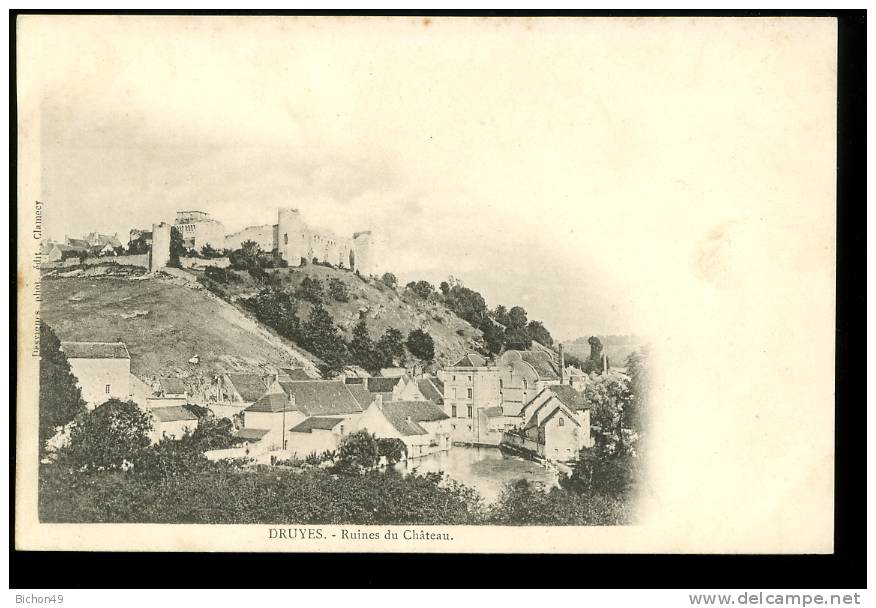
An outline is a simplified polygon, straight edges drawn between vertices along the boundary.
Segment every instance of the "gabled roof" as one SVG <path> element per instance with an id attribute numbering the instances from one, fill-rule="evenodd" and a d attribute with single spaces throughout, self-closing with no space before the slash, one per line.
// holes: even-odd
<path id="1" fill-rule="evenodd" d="M 152 414 L 158 422 L 162 423 L 189 420 L 198 420 L 197 416 L 184 406 L 169 406 L 157 408 L 151 410 Z"/>
<path id="2" fill-rule="evenodd" d="M 557 407 L 549 414 L 544 418 L 539 426 L 542 427 L 544 426 L 561 411 L 562 408 Z M 566 415 L 576 426 L 581 426 L 580 422 L 573 416 Z"/>
<path id="3" fill-rule="evenodd" d="M 482 357 L 474 353 L 470 353 L 463 357 L 451 367 L 482 367 L 486 365 L 486 360 Z"/>
<path id="4" fill-rule="evenodd" d="M 538 422 L 538 414 L 544 407 L 549 406 L 552 408 L 551 413 L 542 421 L 542 425 L 546 419 L 553 416 L 555 410 L 561 409 L 565 409 L 567 414 L 571 417 L 574 417 L 574 410 L 565 405 L 563 402 L 556 398 L 556 395 L 552 394 L 549 399 L 534 409 L 531 413 L 529 419 L 524 428 L 526 430 L 538 426 L 542 426 Z"/>
<path id="5" fill-rule="evenodd" d="M 290 429 L 291 432 L 302 433 L 310 433 L 314 430 L 331 430 L 339 424 L 343 422 L 343 418 L 321 417 L 310 417 Z"/>
<path id="6" fill-rule="evenodd" d="M 402 380 L 402 376 L 396 377 L 374 377 L 365 379 L 365 385 L 370 392 L 375 393 L 381 393 L 392 392 L 398 383 Z"/>
<path id="7" fill-rule="evenodd" d="M 259 441 L 266 435 L 271 431 L 268 430 L 247 428 L 243 428 L 237 433 L 237 437 L 249 441 Z"/>
<path id="8" fill-rule="evenodd" d="M 280 379 L 286 381 L 313 380 L 303 369 L 297 368 L 279 368 Z"/>
<path id="9" fill-rule="evenodd" d="M 427 431 L 419 423 L 443 420 L 450 418 L 440 408 L 430 401 L 397 401 L 382 403 L 381 410 L 385 417 L 400 434 L 406 436 L 427 434 Z"/>
<path id="10" fill-rule="evenodd" d="M 363 384 L 348 384 L 345 385 L 347 389 L 352 395 L 363 409 L 368 407 L 375 397 L 375 395 L 368 391 L 367 387 Z"/>
<path id="11" fill-rule="evenodd" d="M 522 360 L 533 367 L 540 379 L 552 380 L 559 379 L 559 371 L 549 354 L 543 352 L 519 351 Z"/>
<path id="12" fill-rule="evenodd" d="M 439 390 L 433 382 L 431 377 L 417 380 L 417 385 L 420 392 L 426 399 L 440 405 L 443 404 L 443 392 Z"/>
<path id="13" fill-rule="evenodd" d="M 436 377 L 431 377 L 430 380 L 435 386 L 439 392 L 443 395 L 444 389 L 444 383 L 440 378 Z"/>
<path id="14" fill-rule="evenodd" d="M 317 380 L 308 381 L 278 382 L 287 396 L 294 397 L 294 408 L 308 416 L 313 416 L 337 414 L 345 414 L 361 412 L 363 409 L 344 383 L 335 381 Z"/>
<path id="15" fill-rule="evenodd" d="M 83 239 L 68 238 L 66 244 L 75 247 L 85 249 L 90 249 L 90 244 L 87 240 Z"/>
<path id="16" fill-rule="evenodd" d="M 131 359 L 125 344 L 121 342 L 110 343 L 100 342 L 61 342 L 61 349 L 65 354 L 68 359 Z"/>
<path id="17" fill-rule="evenodd" d="M 186 389 L 181 379 L 172 377 L 167 378 L 161 378 L 158 380 L 161 391 L 165 394 L 185 394 Z"/>
<path id="18" fill-rule="evenodd" d="M 274 393 L 270 393 L 262 396 L 250 406 L 243 411 L 248 412 L 262 412 L 275 413 L 285 411 L 297 411 L 296 406 L 290 405 L 288 397 L 284 394 Z"/>
<path id="19" fill-rule="evenodd" d="M 248 402 L 253 402 L 259 399 L 266 392 L 268 387 L 263 377 L 257 374 L 237 373 L 228 373 L 227 376 L 231 384 L 238 393 L 243 401 Z"/>
<path id="20" fill-rule="evenodd" d="M 576 390 L 570 386 L 566 385 L 552 385 L 547 388 L 566 406 L 573 410 L 578 410 L 591 409 L 585 398 L 584 393 Z"/>

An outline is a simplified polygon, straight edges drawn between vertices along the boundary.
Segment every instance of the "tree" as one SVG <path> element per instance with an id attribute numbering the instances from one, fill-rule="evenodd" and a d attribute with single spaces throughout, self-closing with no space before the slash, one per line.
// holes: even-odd
<path id="1" fill-rule="evenodd" d="M 593 336 L 588 339 L 590 347 L 590 354 L 588 358 L 584 363 L 583 367 L 583 371 L 588 374 L 593 373 L 602 373 L 604 369 L 608 367 L 608 361 L 603 361 L 603 347 L 602 343 L 598 337 Z"/>
<path id="2" fill-rule="evenodd" d="M 509 328 L 518 329 L 524 329 L 527 324 L 527 313 L 525 309 L 519 306 L 513 306 L 508 313 L 508 323 L 505 325 Z"/>
<path id="3" fill-rule="evenodd" d="M 597 444 L 602 444 L 609 454 L 619 451 L 624 449 L 625 435 L 623 431 L 623 423 L 625 410 L 629 405 L 631 397 L 628 380 L 620 374 L 610 373 L 599 376 L 594 380 L 586 385 L 584 391 L 584 398 L 590 407 L 592 428 L 594 432 L 594 439 Z"/>
<path id="4" fill-rule="evenodd" d="M 448 292 L 445 296 L 445 303 L 447 307 L 460 317 L 468 322 L 476 328 L 480 328 L 488 316 L 488 310 L 484 299 L 481 294 L 463 286 L 451 278 L 449 281 L 450 288 Z"/>
<path id="5" fill-rule="evenodd" d="M 383 284 L 392 289 L 396 287 L 398 283 L 398 279 L 393 273 L 387 272 L 382 275 L 381 282 L 382 280 Z"/>
<path id="6" fill-rule="evenodd" d="M 649 350 L 645 347 L 631 353 L 626 360 L 627 374 L 630 378 L 630 387 L 631 397 L 624 423 L 636 430 L 641 430 L 643 417 L 647 411 L 647 404 L 651 381 L 648 362 L 649 358 Z"/>
<path id="7" fill-rule="evenodd" d="M 168 266 L 176 268 L 180 268 L 180 257 L 187 255 L 183 237 L 179 230 L 173 225 L 170 232 L 170 250 Z"/>
<path id="8" fill-rule="evenodd" d="M 482 327 L 483 334 L 486 350 L 491 354 L 496 354 L 500 353 L 503 347 L 505 338 L 504 332 L 496 324 L 491 321 L 486 321 Z"/>
<path id="9" fill-rule="evenodd" d="M 506 348 L 514 350 L 525 350 L 530 348 L 532 339 L 523 327 L 508 327 L 505 331 L 505 336 L 504 334 Z"/>
<path id="10" fill-rule="evenodd" d="M 379 457 L 385 457 L 388 466 L 398 463 L 407 453 L 407 446 L 401 439 L 395 438 L 377 438 Z"/>
<path id="11" fill-rule="evenodd" d="M 549 331 L 546 329 L 541 321 L 531 320 L 526 327 L 526 332 L 532 340 L 538 342 L 543 345 L 549 347 L 553 346 L 554 341 Z"/>
<path id="12" fill-rule="evenodd" d="M 81 392 L 64 353 L 60 349 L 60 341 L 50 326 L 40 320 L 40 353 L 39 402 L 39 431 L 40 449 L 44 450 L 46 441 L 54 436 L 58 429 L 70 422 L 77 416 L 85 412 L 85 403 L 81 396 Z"/>
<path id="13" fill-rule="evenodd" d="M 204 258 L 215 258 L 222 257 L 222 253 L 215 249 L 211 244 L 207 243 L 201 249 L 201 256 Z"/>
<path id="14" fill-rule="evenodd" d="M 262 251 L 259 245 L 250 239 L 242 243 L 240 248 L 231 252 L 228 257 L 231 267 L 236 270 L 249 270 L 262 267 L 261 259 Z"/>
<path id="15" fill-rule="evenodd" d="M 100 405 L 91 412 L 80 418 L 72 431 L 69 445 L 61 451 L 62 459 L 65 463 L 89 470 L 112 469 L 122 467 L 126 462 L 133 463 L 142 450 L 150 445 L 148 434 L 152 428 L 152 423 L 148 414 L 132 401 L 123 401 L 113 398 Z"/>
<path id="16" fill-rule="evenodd" d="M 391 327 L 386 329 L 383 335 L 378 341 L 375 348 L 378 368 L 389 367 L 393 366 L 396 359 L 400 359 L 404 357 L 405 349 L 403 334 L 397 329 Z"/>
<path id="17" fill-rule="evenodd" d="M 338 448 L 338 454 L 335 467 L 339 472 L 350 474 L 361 474 L 374 468 L 379 463 L 379 449 L 376 437 L 365 430 L 360 430 L 345 436 L 340 442 Z"/>
<path id="18" fill-rule="evenodd" d="M 337 278 L 332 277 L 329 282 L 329 292 L 333 299 L 339 302 L 349 302 L 349 290 L 345 282 Z"/>
<path id="19" fill-rule="evenodd" d="M 324 291 L 322 283 L 318 278 L 316 279 L 306 276 L 302 281 L 298 289 L 298 295 L 303 299 L 315 304 L 321 303 L 323 300 Z"/>
<path id="20" fill-rule="evenodd" d="M 450 286 L 448 282 L 446 281 L 442 281 L 439 286 L 440 291 L 443 296 L 447 296 L 450 290 Z"/>
<path id="21" fill-rule="evenodd" d="M 502 305 L 497 305 L 492 313 L 493 318 L 500 324 L 505 326 L 509 326 L 508 312 L 507 308 Z"/>
<path id="22" fill-rule="evenodd" d="M 375 346 L 369 334 L 366 319 L 360 319 L 354 327 L 352 333 L 352 337 L 348 349 L 352 360 L 358 365 L 369 371 L 376 371 L 380 369 L 375 351 Z"/>
<path id="23" fill-rule="evenodd" d="M 130 255 L 138 255 L 145 254 L 149 252 L 149 246 L 146 241 L 145 235 L 140 235 L 135 239 L 129 242 L 127 253 Z"/>
<path id="24" fill-rule="evenodd" d="M 406 289 L 409 289 L 419 297 L 423 299 L 428 299 L 431 294 L 435 292 L 434 286 L 423 280 L 415 282 L 410 282 L 406 285 Z"/>
<path id="25" fill-rule="evenodd" d="M 324 372 L 331 376 L 342 370 L 346 363 L 348 355 L 346 343 L 340 335 L 337 328 L 334 324 L 331 316 L 321 304 L 315 304 L 308 320 L 302 328 L 302 339 L 306 348 L 324 361 Z"/>
<path id="26" fill-rule="evenodd" d="M 432 361 L 434 358 L 434 342 L 431 336 L 420 328 L 410 331 L 406 343 L 407 349 L 413 355 L 423 361 Z"/>

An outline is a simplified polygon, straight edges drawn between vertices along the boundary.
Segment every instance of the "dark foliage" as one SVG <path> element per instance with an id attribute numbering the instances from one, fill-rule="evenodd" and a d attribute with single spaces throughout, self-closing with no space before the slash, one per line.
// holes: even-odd
<path id="1" fill-rule="evenodd" d="M 70 422 L 77 416 L 85 412 L 85 404 L 82 397 L 65 355 L 60 349 L 60 341 L 50 326 L 40 321 L 40 366 L 39 389 L 39 436 L 41 452 L 45 447 L 45 442 L 53 436 L 59 428 Z"/>
<path id="2" fill-rule="evenodd" d="M 331 278 L 329 281 L 329 293 L 333 299 L 339 302 L 349 302 L 349 289 L 345 282 L 337 278 Z"/>
<path id="3" fill-rule="evenodd" d="M 428 333 L 421 329 L 413 329 L 409 334 L 406 343 L 408 351 L 414 356 L 423 361 L 430 362 L 434 359 L 435 354 L 434 349 L 434 343 L 433 339 Z"/>

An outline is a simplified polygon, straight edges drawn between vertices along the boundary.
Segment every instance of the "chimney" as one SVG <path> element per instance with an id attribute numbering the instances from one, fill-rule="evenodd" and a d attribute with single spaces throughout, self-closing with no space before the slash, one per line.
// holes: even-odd
<path id="1" fill-rule="evenodd" d="M 560 384 L 565 384 L 565 369 L 564 348 L 562 343 L 559 343 L 558 348 L 559 356 L 560 378 Z"/>

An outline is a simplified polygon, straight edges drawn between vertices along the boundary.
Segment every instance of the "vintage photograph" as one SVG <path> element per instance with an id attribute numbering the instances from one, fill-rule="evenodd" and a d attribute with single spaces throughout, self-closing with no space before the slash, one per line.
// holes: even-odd
<path id="1" fill-rule="evenodd" d="M 813 38 L 831 44 L 830 21 L 748 20 L 142 16 L 21 16 L 18 23 L 19 99 L 23 146 L 19 227 L 28 279 L 19 295 L 33 305 L 32 319 L 20 322 L 34 379 L 29 417 L 20 419 L 19 480 L 34 490 L 35 524 L 262 524 L 271 539 L 303 534 L 301 526 L 340 525 L 338 541 L 369 538 L 360 526 L 403 527 L 406 540 L 449 541 L 453 533 L 418 526 L 635 527 L 671 515 L 682 501 L 705 518 L 693 495 L 717 498 L 672 462 L 693 466 L 720 455 L 715 483 L 735 483 L 720 467 L 758 468 L 730 451 L 774 449 L 747 414 L 771 395 L 732 392 L 766 379 L 746 371 L 762 353 L 744 361 L 732 332 L 704 328 L 752 302 L 740 293 L 761 290 L 772 270 L 819 293 L 833 279 L 831 166 L 831 62 L 808 63 L 796 54 Z M 809 172 L 812 198 L 788 224 L 782 206 L 800 196 L 791 169 Z M 764 267 L 761 244 L 787 242 L 812 227 L 811 250 L 785 249 Z M 825 514 L 829 472 L 807 468 L 814 512 Z M 833 411 L 823 398 L 833 374 L 809 376 L 814 420 Z M 694 546 L 665 528 L 641 546 Z M 756 331 L 769 317 L 726 317 L 727 326 Z M 817 296 L 797 320 L 831 318 Z M 773 156 L 772 147 L 795 136 L 805 139 L 785 157 Z M 815 442 L 808 453 L 826 467 L 832 447 Z M 774 518 L 793 494 L 761 500 Z M 779 421 L 767 413 L 760 429 L 770 437 Z M 703 439 L 733 428 L 734 443 Z M 752 505 L 752 538 L 765 520 Z M 829 326 L 812 327 L 811 339 L 830 335 Z M 725 393 L 724 373 L 741 381 Z"/>

